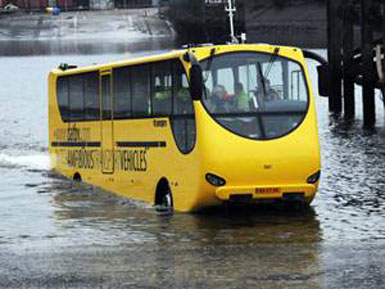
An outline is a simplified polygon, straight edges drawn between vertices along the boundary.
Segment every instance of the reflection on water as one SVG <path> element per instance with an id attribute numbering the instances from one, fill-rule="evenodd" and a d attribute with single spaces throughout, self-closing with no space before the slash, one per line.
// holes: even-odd
<path id="1" fill-rule="evenodd" d="M 163 217 L 157 214 L 151 206 L 116 197 L 99 189 L 84 185 L 72 185 L 70 181 L 63 181 L 48 190 L 55 193 L 54 199 L 56 207 L 55 217 L 61 225 L 75 223 L 79 226 L 88 226 L 97 227 L 101 230 L 105 229 L 118 235 L 127 234 L 127 238 L 122 238 L 127 242 L 159 242 L 171 239 L 183 242 L 211 245 L 218 244 L 231 244 L 235 245 L 246 244 L 250 245 L 254 244 L 297 243 L 311 243 L 321 240 L 319 224 L 313 209 L 302 211 L 296 211 L 291 208 L 268 206 L 233 208 L 229 210 L 223 207 L 196 214 L 178 214 L 168 217 Z M 94 240 L 102 242 L 104 240 Z M 136 238 L 139 233 L 140 237 Z"/>
<path id="2" fill-rule="evenodd" d="M 85 185 L 73 184 L 70 180 L 59 179 L 45 187 L 44 191 L 53 197 L 55 229 L 60 235 L 55 237 L 55 244 L 64 244 L 102 246 L 112 246 L 123 252 L 121 258 L 114 257 L 114 263 L 108 266 L 130 274 L 130 266 L 134 265 L 136 270 L 144 274 L 132 273 L 129 279 L 132 284 L 140 284 L 144 287 L 167 288 L 172 284 L 178 288 L 233 288 L 232 284 L 264 284 L 270 288 L 284 288 L 289 284 L 311 288 L 320 288 L 320 249 L 317 244 L 322 240 L 322 234 L 317 217 L 313 209 L 302 211 L 294 211 L 284 207 L 241 207 L 230 211 L 225 208 L 218 208 L 199 214 L 175 214 L 171 216 L 162 216 L 156 213 L 154 209 L 142 203 L 116 197 L 100 189 Z M 89 269 L 92 273 L 100 272 L 100 267 L 95 265 Z"/>

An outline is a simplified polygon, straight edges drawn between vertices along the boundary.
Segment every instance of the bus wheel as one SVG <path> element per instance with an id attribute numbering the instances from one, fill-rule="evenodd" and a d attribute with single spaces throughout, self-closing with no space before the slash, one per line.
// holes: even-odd
<path id="1" fill-rule="evenodd" d="M 75 182 L 79 182 L 79 184 L 82 180 L 81 175 L 77 172 L 76 172 L 73 177 L 73 181 Z"/>
<path id="2" fill-rule="evenodd" d="M 173 210 L 173 202 L 172 193 L 168 183 L 166 179 L 162 179 L 158 184 L 156 192 L 155 203 L 156 210 L 159 212 L 167 214 L 172 214 Z"/>

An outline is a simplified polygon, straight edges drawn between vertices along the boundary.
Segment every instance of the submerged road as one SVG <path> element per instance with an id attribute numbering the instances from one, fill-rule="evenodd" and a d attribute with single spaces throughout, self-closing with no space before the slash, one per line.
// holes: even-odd
<path id="1" fill-rule="evenodd" d="M 10 225 L 10 215 L 15 215 L 13 222 L 19 225 L 6 228 L 2 226 L 0 242 L 0 288 L 163 288 L 337 288 L 384 288 L 385 268 L 385 244 L 381 235 L 376 238 L 365 236 L 356 231 L 348 224 L 343 225 L 338 219 L 329 221 L 323 215 L 324 207 L 317 202 L 314 208 L 303 211 L 293 211 L 282 207 L 266 206 L 252 207 L 231 210 L 219 209 L 201 214 L 175 214 L 171 216 L 158 215 L 152 207 L 136 202 L 114 196 L 99 189 L 84 185 L 76 185 L 51 173 L 30 170 L 25 180 L 33 181 L 24 186 L 25 205 L 19 205 L 18 212 L 1 213 L 3 225 Z M 22 178 L 16 177 L 9 185 L 15 189 Z M 15 202 L 7 201 L 11 208 Z M 5 178 L 13 173 L 5 173 Z"/>
<path id="2" fill-rule="evenodd" d="M 302 244 L 219 244 L 189 244 L 182 240 L 171 239 L 155 246 L 149 244 L 98 246 L 92 244 L 79 246 L 51 248 L 47 250 L 40 250 L 19 251 L 15 253 L 0 253 L 1 262 L 0 288 L 150 288 L 309 288 L 384 288 L 385 246 L 357 246 L 353 244 L 333 247 L 320 248 L 316 245 Z"/>

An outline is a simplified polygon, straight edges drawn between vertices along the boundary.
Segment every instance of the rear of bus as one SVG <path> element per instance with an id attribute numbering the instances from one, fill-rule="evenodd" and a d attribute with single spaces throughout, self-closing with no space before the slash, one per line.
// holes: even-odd
<path id="1" fill-rule="evenodd" d="M 295 48 L 283 47 L 279 48 L 267 45 L 227 45 L 193 50 L 203 72 L 203 94 L 200 101 L 195 101 L 197 128 L 197 147 L 201 152 L 201 166 L 202 176 L 205 180 L 198 197 L 201 206 L 226 202 L 246 202 L 272 200 L 300 200 L 308 204 L 313 200 L 317 190 L 320 173 L 320 149 L 314 99 L 310 81 L 306 68 L 302 51 Z"/>

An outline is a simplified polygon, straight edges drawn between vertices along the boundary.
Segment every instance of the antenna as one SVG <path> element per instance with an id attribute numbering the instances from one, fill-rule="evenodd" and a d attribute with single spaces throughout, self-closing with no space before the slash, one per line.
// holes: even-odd
<path id="1" fill-rule="evenodd" d="M 230 32 L 231 42 L 234 43 L 238 43 L 238 40 L 235 35 L 234 30 L 234 24 L 233 22 L 234 18 L 234 14 L 236 11 L 235 5 L 233 8 L 232 1 L 233 0 L 228 0 L 228 5 L 229 6 L 225 7 L 225 11 L 228 12 L 230 25 Z"/>

